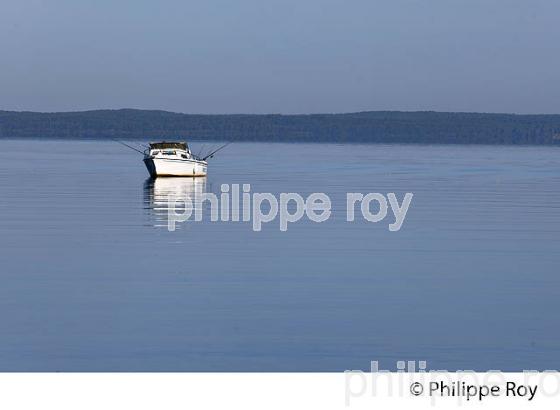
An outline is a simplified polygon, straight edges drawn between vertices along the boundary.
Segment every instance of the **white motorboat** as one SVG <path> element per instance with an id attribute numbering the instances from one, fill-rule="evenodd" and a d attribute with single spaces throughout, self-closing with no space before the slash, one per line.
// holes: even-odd
<path id="1" fill-rule="evenodd" d="M 201 159 L 194 155 L 186 142 L 164 142 L 149 143 L 149 147 L 144 153 L 144 162 L 151 176 L 154 178 L 162 176 L 201 177 L 207 175 L 207 157 Z"/>

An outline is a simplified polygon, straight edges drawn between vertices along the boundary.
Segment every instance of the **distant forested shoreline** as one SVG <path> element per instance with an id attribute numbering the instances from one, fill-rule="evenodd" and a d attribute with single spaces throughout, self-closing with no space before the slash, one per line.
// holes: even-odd
<path id="1" fill-rule="evenodd" d="M 560 144 L 560 115 L 528 115 L 469 113 L 378 111 L 341 114 L 272 115 L 207 115 L 174 113 L 165 111 L 126 109 L 51 113 L 0 111 L 0 138 L 20 138 L 37 139 L 46 138 L 69 139 L 182 139 L 205 140 L 297 142 L 378 143 L 491 144 L 520 144 L 543 145 Z"/>

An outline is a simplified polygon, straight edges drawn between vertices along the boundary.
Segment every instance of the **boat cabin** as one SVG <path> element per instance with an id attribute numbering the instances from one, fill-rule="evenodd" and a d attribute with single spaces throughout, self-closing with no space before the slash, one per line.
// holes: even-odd
<path id="1" fill-rule="evenodd" d="M 149 144 L 150 150 L 150 155 L 155 156 L 174 156 L 184 158 L 186 159 L 191 158 L 191 152 L 186 142 L 157 142 Z"/>

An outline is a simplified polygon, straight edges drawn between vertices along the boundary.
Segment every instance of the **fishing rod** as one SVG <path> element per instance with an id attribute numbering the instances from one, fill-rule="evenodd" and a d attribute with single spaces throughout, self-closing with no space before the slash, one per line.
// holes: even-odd
<path id="1" fill-rule="evenodd" d="M 147 149 L 150 147 L 146 145 L 141 143 L 136 143 L 136 144 L 141 146 L 142 148 Z"/>
<path id="2" fill-rule="evenodd" d="M 143 155 L 144 155 L 144 152 L 141 151 L 121 141 L 111 138 L 110 138 L 111 140 L 131 149 Z"/>
<path id="3" fill-rule="evenodd" d="M 215 145 L 211 144 L 208 149 L 207 149 L 202 150 L 201 148 L 199 155 L 197 157 L 199 158 L 197 159 L 201 159 L 203 157 L 201 156 L 205 156 L 210 152 L 212 152 L 215 147 Z"/>
<path id="4" fill-rule="evenodd" d="M 215 155 L 214 154 L 221 150 L 227 146 L 231 144 L 231 142 L 228 142 L 217 149 L 213 151 L 207 155 L 203 158 L 200 160 L 204 161 L 209 158 L 211 158 Z"/>
<path id="5" fill-rule="evenodd" d="M 206 144 L 202 144 L 202 145 L 198 151 L 196 155 L 197 158 L 200 158 L 200 156 Z"/>

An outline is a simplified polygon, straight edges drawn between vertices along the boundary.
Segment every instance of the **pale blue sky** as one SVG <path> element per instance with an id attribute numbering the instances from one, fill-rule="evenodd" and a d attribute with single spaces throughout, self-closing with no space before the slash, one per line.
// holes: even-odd
<path id="1" fill-rule="evenodd" d="M 130 1 L 90 0 L 2 0 L 0 7 L 0 109 L 17 110 L 57 111 L 131 107 L 194 113 L 305 113 L 374 110 L 419 110 L 542 113 L 560 113 L 560 2 L 555 0 L 273 0 Z"/>

